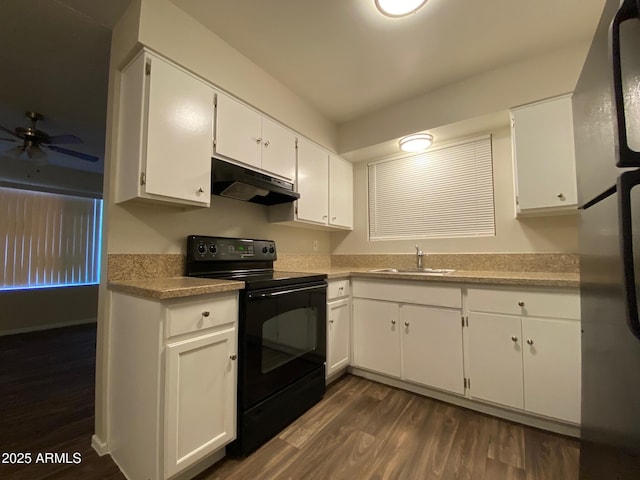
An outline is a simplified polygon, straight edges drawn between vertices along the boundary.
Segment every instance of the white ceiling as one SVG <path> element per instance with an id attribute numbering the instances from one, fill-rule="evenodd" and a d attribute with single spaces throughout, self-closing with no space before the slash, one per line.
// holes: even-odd
<path id="1" fill-rule="evenodd" d="M 372 0 L 171 0 L 176 4 L 307 101 L 331 120 L 342 123 L 424 93 L 441 86 L 526 57 L 551 51 L 560 46 L 584 41 L 593 35 L 605 0 L 428 0 L 425 6 L 415 14 L 404 18 L 389 18 L 378 13 Z"/>

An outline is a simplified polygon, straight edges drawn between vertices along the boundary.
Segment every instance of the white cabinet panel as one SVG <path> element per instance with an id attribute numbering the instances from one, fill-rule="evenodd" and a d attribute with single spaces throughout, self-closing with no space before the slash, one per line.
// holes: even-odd
<path id="1" fill-rule="evenodd" d="M 414 305 L 401 305 L 401 311 L 402 321 L 403 379 L 459 394 L 464 394 L 463 350 L 461 318 L 460 312 Z"/>
<path id="2" fill-rule="evenodd" d="M 363 299 L 353 299 L 353 362 L 355 366 L 396 377 L 401 377 L 400 342 L 399 330 L 400 326 L 398 305 L 394 303 Z"/>
<path id="3" fill-rule="evenodd" d="M 347 228 L 353 228 L 353 167 L 350 163 L 339 157 L 330 154 L 329 161 L 329 224 Z"/>
<path id="4" fill-rule="evenodd" d="M 323 149 L 304 139 L 299 139 L 298 146 L 297 187 L 301 196 L 297 203 L 297 219 L 322 224 L 327 224 L 328 216 L 328 153 Z"/>
<path id="5" fill-rule="evenodd" d="M 581 359 L 580 330 L 580 322 L 527 318 L 523 322 L 524 406 L 526 410 L 535 413 L 576 423 L 580 422 L 581 385 L 580 366 Z"/>
<path id="6" fill-rule="evenodd" d="M 353 296 L 406 303 L 410 303 L 457 308 L 462 308 L 462 292 L 460 287 L 428 284 L 424 282 L 416 281 L 365 279 L 358 278 L 353 280 Z"/>
<path id="7" fill-rule="evenodd" d="M 327 303 L 327 369 L 326 374 L 328 376 L 350 364 L 350 348 L 351 340 L 350 336 L 351 318 L 351 300 L 348 298 L 345 299 Z"/>
<path id="8" fill-rule="evenodd" d="M 520 317 L 479 313 L 470 313 L 468 320 L 468 355 L 469 377 L 471 382 L 470 393 L 472 397 L 516 408 L 523 408 L 522 336 Z"/>
<path id="9" fill-rule="evenodd" d="M 116 203 L 139 198 L 153 201 L 208 206 L 210 202 L 210 178 L 213 135 L 214 91 L 209 85 L 173 64 L 144 50 L 122 71 L 118 125 L 117 178 Z"/>
<path id="10" fill-rule="evenodd" d="M 571 96 L 567 95 L 512 109 L 512 129 L 516 182 L 518 201 L 517 208 L 520 213 L 552 212 L 556 210 L 576 209 L 577 203 L 577 196 Z"/>
<path id="11" fill-rule="evenodd" d="M 261 168 L 262 140 L 262 118 L 260 114 L 228 96 L 223 94 L 217 94 L 216 140 L 216 152 L 220 154 L 257 168 Z"/>
<path id="12" fill-rule="evenodd" d="M 295 180 L 296 160 L 296 151 L 295 146 L 296 138 L 293 133 L 276 123 L 264 117 L 262 121 L 262 169 L 269 172 L 279 175 L 291 181 Z"/>
<path id="13" fill-rule="evenodd" d="M 235 396 L 236 362 L 230 358 L 235 352 L 235 330 L 231 329 L 167 345 L 165 353 L 166 377 L 165 409 L 166 421 L 165 444 L 165 478 L 169 477 L 223 446 L 235 437 Z"/>
<path id="14" fill-rule="evenodd" d="M 479 312 L 488 312 L 509 314 L 521 316 L 537 316 L 574 319 L 580 319 L 580 297 L 577 292 L 561 291 L 549 291 L 534 289 L 482 288 L 468 288 L 467 302 L 469 310 Z"/>

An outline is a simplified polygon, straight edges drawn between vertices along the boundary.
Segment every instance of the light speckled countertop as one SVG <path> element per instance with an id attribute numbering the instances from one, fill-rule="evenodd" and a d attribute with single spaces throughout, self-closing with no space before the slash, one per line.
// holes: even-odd
<path id="1" fill-rule="evenodd" d="M 112 291 L 124 293 L 142 297 L 161 300 L 166 299 L 184 297 L 223 292 L 240 290 L 244 288 L 244 282 L 238 281 L 221 280 L 200 278 L 186 277 L 181 277 L 150 278 L 142 279 L 109 281 L 108 288 Z"/>
<path id="2" fill-rule="evenodd" d="M 296 270 L 300 272 L 326 274 L 330 280 L 354 277 L 359 278 L 367 278 L 409 280 L 415 280 L 429 282 L 523 286 L 564 287 L 579 287 L 579 273 L 522 272 L 470 271 L 458 271 L 445 275 L 424 275 L 405 273 L 388 273 L 372 272 L 365 268 L 355 268 L 339 267 L 324 269 Z M 238 290 L 244 288 L 244 282 L 186 277 L 170 277 L 130 280 L 119 280 L 109 282 L 108 287 L 113 291 L 159 300 Z"/>

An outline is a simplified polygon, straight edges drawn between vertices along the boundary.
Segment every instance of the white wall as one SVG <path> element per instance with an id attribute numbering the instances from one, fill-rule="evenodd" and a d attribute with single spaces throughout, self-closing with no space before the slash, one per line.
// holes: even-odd
<path id="1" fill-rule="evenodd" d="M 332 233 L 332 253 L 337 254 L 380 253 L 413 253 L 417 242 L 426 253 L 485 252 L 577 252 L 577 215 L 520 219 L 515 219 L 513 176 L 510 129 L 506 127 L 492 132 L 495 211 L 496 219 L 496 237 L 442 239 L 430 239 L 368 242 L 367 161 L 355 164 L 354 175 L 354 231 L 347 233 Z"/>
<path id="2" fill-rule="evenodd" d="M 549 54 L 527 59 L 500 67 L 444 87 L 344 124 L 339 127 L 339 153 L 346 153 L 397 138 L 407 134 L 452 124 L 534 101 L 573 91 L 589 48 L 589 41 L 561 48 Z"/>

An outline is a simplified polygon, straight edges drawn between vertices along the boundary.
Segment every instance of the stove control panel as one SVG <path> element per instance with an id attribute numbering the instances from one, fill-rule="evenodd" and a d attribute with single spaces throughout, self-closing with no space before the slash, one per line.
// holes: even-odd
<path id="1" fill-rule="evenodd" d="M 277 258 L 275 242 L 268 240 L 260 240 L 222 237 L 215 237 L 195 235 L 191 235 L 187 237 L 187 261 L 225 261 L 262 260 L 273 261 Z"/>

